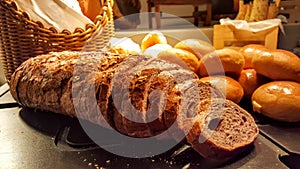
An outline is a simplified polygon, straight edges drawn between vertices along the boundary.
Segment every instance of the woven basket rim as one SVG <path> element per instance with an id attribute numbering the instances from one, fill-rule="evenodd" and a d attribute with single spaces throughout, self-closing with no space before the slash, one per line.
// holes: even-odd
<path id="1" fill-rule="evenodd" d="M 60 32 L 55 28 L 53 27 L 46 28 L 43 24 L 39 21 L 32 20 L 29 13 L 28 13 L 19 7 L 17 3 L 13 0 L 0 0 L 0 5 L 5 5 L 11 9 L 10 12 L 11 12 L 16 15 L 23 19 L 27 22 L 35 26 L 36 27 L 38 27 L 41 32 L 50 33 L 56 36 L 60 36 L 73 35 L 80 36 L 80 34 L 86 34 L 86 32 L 91 32 L 99 27 L 100 25 L 103 26 L 106 24 L 104 15 L 105 16 L 109 15 L 110 13 L 109 9 L 112 10 L 111 3 L 109 2 L 113 0 L 106 0 L 106 4 L 105 2 L 102 8 L 103 12 L 103 13 L 98 15 L 93 22 L 94 22 L 94 24 L 88 23 L 85 25 L 85 28 L 78 27 L 72 32 L 69 30 L 65 29 Z"/>

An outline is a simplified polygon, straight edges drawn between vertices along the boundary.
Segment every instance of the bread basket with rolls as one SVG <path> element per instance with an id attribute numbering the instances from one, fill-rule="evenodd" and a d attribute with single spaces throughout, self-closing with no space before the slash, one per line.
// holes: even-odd
<path id="1" fill-rule="evenodd" d="M 23 62 L 29 58 L 42 54 L 67 50 L 78 51 L 83 49 L 86 50 L 98 50 L 103 48 L 108 43 L 110 38 L 114 35 L 114 26 L 112 6 L 113 4 L 113 0 L 107 0 L 103 1 L 102 12 L 95 17 L 93 24 L 87 23 L 83 29 L 79 27 L 74 30 L 70 30 L 64 29 L 62 32 L 53 27 L 47 27 L 39 21 L 33 19 L 25 9 L 21 9 L 19 5 L 13 0 L 0 0 L 0 42 L 1 58 L 5 75 L 7 80 L 10 81 L 11 76 L 17 67 Z M 62 18 L 67 22 L 68 22 L 68 18 Z M 92 43 L 86 43 L 92 41 Z"/>

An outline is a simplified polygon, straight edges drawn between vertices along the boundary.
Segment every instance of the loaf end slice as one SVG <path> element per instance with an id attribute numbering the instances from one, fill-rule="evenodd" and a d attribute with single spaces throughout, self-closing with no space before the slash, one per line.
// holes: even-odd
<path id="1" fill-rule="evenodd" d="M 198 114 L 194 117 L 188 116 L 184 118 L 179 119 L 184 121 L 181 126 L 186 133 L 186 138 L 188 142 L 198 153 L 207 158 L 212 159 L 226 161 L 234 158 L 243 153 L 249 146 L 253 144 L 258 135 L 259 130 L 253 118 L 247 111 L 243 109 L 233 102 L 229 100 L 221 99 L 216 99 L 208 100 L 208 99 L 200 102 L 200 110 Z"/>

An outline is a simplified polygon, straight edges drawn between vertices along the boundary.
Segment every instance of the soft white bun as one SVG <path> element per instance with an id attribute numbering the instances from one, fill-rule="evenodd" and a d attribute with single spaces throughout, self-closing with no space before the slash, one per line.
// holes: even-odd
<path id="1" fill-rule="evenodd" d="M 148 48 L 144 51 L 144 54 L 147 55 L 154 57 L 157 57 L 160 52 L 170 49 L 173 49 L 171 48 L 173 47 L 168 44 L 156 44 Z"/>
<path id="2" fill-rule="evenodd" d="M 199 61 L 197 57 L 192 53 L 185 50 L 173 48 L 171 48 L 158 53 L 157 57 L 161 59 L 169 61 L 169 62 L 177 64 L 196 73 L 197 73 L 199 64 Z"/>
<path id="3" fill-rule="evenodd" d="M 110 46 L 111 46 L 109 50 L 111 51 L 109 52 L 120 54 L 134 54 L 141 53 L 141 49 L 139 44 L 135 43 L 131 38 L 125 37 L 123 38 L 111 38 L 110 41 Z"/>
<path id="4" fill-rule="evenodd" d="M 263 85 L 256 89 L 252 96 L 252 100 L 253 110 L 256 112 L 263 114 L 263 115 L 276 120 L 290 122 L 300 122 L 300 84 L 296 82 L 288 81 L 275 81 Z"/>

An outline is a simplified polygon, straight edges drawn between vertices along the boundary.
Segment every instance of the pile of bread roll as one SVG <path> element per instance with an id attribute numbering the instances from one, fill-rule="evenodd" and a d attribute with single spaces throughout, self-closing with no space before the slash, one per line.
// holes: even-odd
<path id="1" fill-rule="evenodd" d="M 179 65 L 194 72 L 204 82 L 210 82 L 221 90 L 226 98 L 238 104 L 243 99 L 247 101 L 251 100 L 254 111 L 276 120 L 290 122 L 295 122 L 300 121 L 300 60 L 294 53 L 280 49 L 272 50 L 267 48 L 263 45 L 255 44 L 251 44 L 238 48 L 227 48 L 215 50 L 211 44 L 205 41 L 198 39 L 185 39 L 172 46 L 168 42 L 166 37 L 160 31 L 152 31 L 145 36 L 140 44 L 141 52 L 145 54 L 160 58 Z"/>

